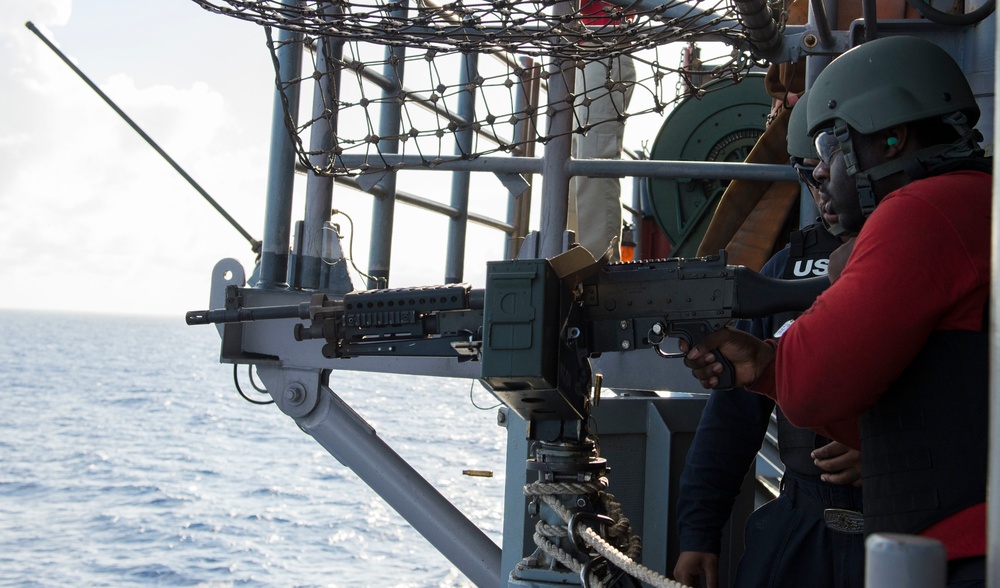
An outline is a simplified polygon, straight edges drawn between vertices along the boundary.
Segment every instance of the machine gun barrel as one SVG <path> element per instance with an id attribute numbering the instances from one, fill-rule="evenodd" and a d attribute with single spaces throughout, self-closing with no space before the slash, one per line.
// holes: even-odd
<path id="1" fill-rule="evenodd" d="M 302 303 L 294 305 L 289 305 L 258 307 L 243 307 L 231 309 L 221 309 L 189 311 L 185 317 L 187 325 L 198 325 L 220 323 L 232 323 L 294 318 L 310 319 L 310 303 Z"/>

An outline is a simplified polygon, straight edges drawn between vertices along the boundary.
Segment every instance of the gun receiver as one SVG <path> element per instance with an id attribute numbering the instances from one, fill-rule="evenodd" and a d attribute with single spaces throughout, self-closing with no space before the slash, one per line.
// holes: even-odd
<path id="1" fill-rule="evenodd" d="M 478 352 L 483 323 L 483 290 L 475 290 L 465 284 L 353 292 L 346 294 L 333 312 L 324 312 L 314 317 L 310 326 L 296 325 L 295 336 L 296 340 L 325 339 L 328 343 L 323 349 L 324 357 L 343 358 L 366 356 L 385 356 L 456 357 L 460 360 L 474 359 Z"/>
<path id="2" fill-rule="evenodd" d="M 589 358 L 604 353 L 651 348 L 664 357 L 680 357 L 662 350 L 667 338 L 680 338 L 693 345 L 734 319 L 763 317 L 782 311 L 805 310 L 829 283 L 826 277 L 793 281 L 768 278 L 742 266 L 727 265 L 724 252 L 716 256 L 688 259 L 681 258 L 591 266 L 582 278 L 558 277 L 550 261 L 541 259 L 489 262 L 486 289 L 476 290 L 465 284 L 354 292 L 337 299 L 315 293 L 308 303 L 285 306 L 242 308 L 238 291 L 226 296 L 232 308 L 187 313 L 188 324 L 228 323 L 294 317 L 310 323 L 294 325 L 296 340 L 324 339 L 323 356 L 333 359 L 366 356 L 453 357 L 460 361 L 482 361 L 481 378 L 500 400 L 526 420 L 586 419 L 592 376 Z M 720 375 L 720 388 L 731 387 L 731 369 Z"/>
<path id="3" fill-rule="evenodd" d="M 733 319 L 758 318 L 784 311 L 805 310 L 829 284 L 826 276 L 804 280 L 784 280 L 767 277 L 742 266 L 727 265 L 723 254 L 704 258 L 677 259 L 609 265 L 592 279 L 584 282 L 581 300 L 584 321 L 589 330 L 588 347 L 592 353 L 652 348 L 665 357 L 679 357 L 683 354 L 664 353 L 660 348 L 667 338 L 683 339 L 690 345 L 697 345 L 707 335 L 722 328 Z M 719 389 L 732 388 L 732 370 L 727 368 L 719 377 Z"/>

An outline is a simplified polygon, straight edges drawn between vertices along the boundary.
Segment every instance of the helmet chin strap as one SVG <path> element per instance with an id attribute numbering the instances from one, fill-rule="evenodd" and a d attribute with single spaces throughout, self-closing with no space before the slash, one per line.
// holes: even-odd
<path id="1" fill-rule="evenodd" d="M 822 224 L 827 231 L 834 237 L 851 237 L 856 235 L 856 232 L 848 231 L 841 224 L 831 225 L 821 216 Z"/>
<path id="2" fill-rule="evenodd" d="M 939 144 L 923 148 L 905 157 L 896 158 L 866 170 L 861 170 L 850 138 L 850 127 L 844 122 L 838 119 L 834 127 L 834 134 L 840 144 L 846 167 L 847 174 L 855 178 L 857 192 L 863 218 L 867 218 L 874 210 L 880 198 L 876 198 L 873 187 L 874 182 L 904 171 L 912 181 L 927 176 L 930 169 L 948 160 L 982 156 L 983 151 L 978 147 L 979 132 L 969 127 L 966 116 L 959 111 L 941 118 L 947 123 L 953 126 L 958 132 L 961 138 L 950 144 Z"/>
<path id="3" fill-rule="evenodd" d="M 856 232 L 848 232 L 842 224 L 831 225 L 826 219 L 824 214 L 820 213 L 818 219 L 826 231 L 834 237 L 848 237 L 855 236 Z"/>
<path id="4" fill-rule="evenodd" d="M 872 185 L 873 181 L 885 176 L 873 177 L 872 172 L 878 170 L 879 165 L 871 170 L 861 170 L 856 155 L 853 150 L 853 145 L 851 139 L 850 127 L 842 120 L 838 119 L 834 126 L 833 133 L 839 143 L 846 168 L 846 173 L 855 178 L 857 192 L 863 218 L 867 218 L 875 208 L 876 203 Z"/>

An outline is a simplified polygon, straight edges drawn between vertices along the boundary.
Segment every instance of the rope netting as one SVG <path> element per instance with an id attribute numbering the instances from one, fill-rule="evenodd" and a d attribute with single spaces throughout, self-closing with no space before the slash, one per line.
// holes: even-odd
<path id="1" fill-rule="evenodd" d="M 546 0 L 539 2 L 519 0 L 457 0 L 450 2 L 435 0 L 284 0 L 193 0 L 208 10 L 261 24 L 304 33 L 313 36 L 412 48 L 470 51 L 481 53 L 511 53 L 552 57 L 574 58 L 597 54 L 603 56 L 636 51 L 668 43 L 698 38 L 712 32 L 721 36 L 740 35 L 738 20 L 727 0 L 664 1 L 650 0 L 603 2 L 578 2 L 583 8 L 574 8 L 568 0 Z"/>
<path id="2" fill-rule="evenodd" d="M 554 136 L 586 132 L 603 122 L 585 114 L 590 104 L 610 97 L 620 107 L 610 120 L 620 122 L 641 114 L 666 112 L 671 104 L 685 97 L 725 88 L 717 79 L 737 84 L 755 65 L 731 0 L 600 2 L 489 0 L 440 3 L 379 0 L 192 0 L 208 10 L 264 25 L 276 70 L 276 79 L 300 163 L 318 175 L 354 175 L 365 171 L 437 164 L 501 152 L 531 156 L 534 144 L 549 142 Z M 561 105 L 550 103 L 545 92 L 555 75 L 571 90 L 563 102 L 575 111 L 571 128 L 552 133 L 540 118 Z M 681 60 L 679 46 L 696 42 L 723 42 L 726 52 L 706 63 Z M 607 75 L 597 82 L 574 82 L 578 70 L 590 63 L 602 63 Z M 296 50 L 308 56 L 299 72 L 281 64 L 280 55 Z M 622 59 L 634 64 L 635 78 L 621 79 L 617 76 Z M 783 1 L 769 8 L 779 21 L 785 12 Z M 418 164 L 401 162 L 405 155 L 417 156 Z"/>

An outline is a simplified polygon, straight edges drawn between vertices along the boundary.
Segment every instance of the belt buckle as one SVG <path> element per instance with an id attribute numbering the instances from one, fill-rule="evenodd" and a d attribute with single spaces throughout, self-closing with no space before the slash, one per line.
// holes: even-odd
<path id="1" fill-rule="evenodd" d="M 827 527 L 835 531 L 850 534 L 863 534 L 864 530 L 864 524 L 863 513 L 851 510 L 834 508 L 829 508 L 824 510 L 824 519 Z"/>

